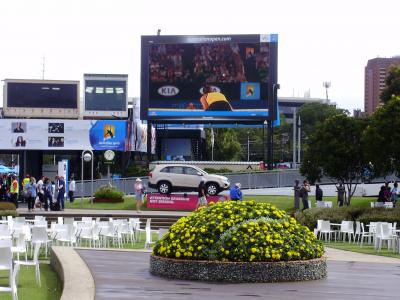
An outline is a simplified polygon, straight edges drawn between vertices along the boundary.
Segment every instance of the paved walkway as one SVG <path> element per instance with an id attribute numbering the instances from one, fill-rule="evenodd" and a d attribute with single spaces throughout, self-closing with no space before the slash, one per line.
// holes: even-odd
<path id="1" fill-rule="evenodd" d="M 341 250 L 327 247 L 325 247 L 325 256 L 329 259 L 327 260 L 336 261 L 358 262 L 379 263 L 400 264 L 400 259 L 375 255 L 372 255 L 354 252 Z"/>
<path id="2" fill-rule="evenodd" d="M 322 280 L 303 282 L 278 283 L 240 284 L 225 284 L 171 280 L 160 278 L 149 274 L 149 253 L 140 252 L 84 250 L 80 249 L 78 253 L 87 264 L 93 275 L 96 287 L 96 300 L 115 299 L 204 299 L 220 299 L 224 300 L 253 298 L 299 300 L 305 299 L 310 300 L 360 299 L 365 300 L 388 300 L 396 299 L 400 293 L 399 275 L 400 259 L 393 263 L 384 263 L 328 260 L 328 277 Z M 344 253 L 328 250 L 328 256 L 345 258 Z"/>
<path id="3" fill-rule="evenodd" d="M 17 209 L 18 213 L 29 214 L 36 215 L 34 214 L 47 215 L 54 215 L 52 214 L 69 216 L 70 215 L 82 215 L 86 214 L 95 215 L 128 215 L 133 217 L 148 216 L 186 216 L 191 212 L 173 211 L 157 211 L 153 210 L 145 211 L 138 213 L 134 210 L 117 210 L 95 209 L 66 209 L 63 211 L 48 211 L 40 210 L 36 209 L 35 212 L 29 213 L 27 207 L 21 207 Z"/>

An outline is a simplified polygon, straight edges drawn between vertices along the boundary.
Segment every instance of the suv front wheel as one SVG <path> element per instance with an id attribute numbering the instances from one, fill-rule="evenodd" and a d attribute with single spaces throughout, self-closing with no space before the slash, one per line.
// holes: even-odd
<path id="1" fill-rule="evenodd" d="M 208 183 L 206 189 L 207 187 L 207 194 L 211 196 L 217 195 L 219 192 L 219 188 L 218 184 L 214 183 Z"/>
<path id="2" fill-rule="evenodd" d="M 157 186 L 158 188 L 159 193 L 163 194 L 167 194 L 171 193 L 171 184 L 169 182 L 165 181 L 160 181 L 162 182 L 159 182 Z"/>

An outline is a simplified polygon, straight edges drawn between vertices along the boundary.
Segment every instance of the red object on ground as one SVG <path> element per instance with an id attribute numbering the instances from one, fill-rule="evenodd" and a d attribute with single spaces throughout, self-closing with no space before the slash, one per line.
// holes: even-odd
<path id="1" fill-rule="evenodd" d="M 195 210 L 198 202 L 198 196 L 195 194 L 170 194 L 170 195 L 155 193 L 148 193 L 147 196 L 147 208 L 156 209 L 179 210 Z M 228 197 L 221 195 L 215 196 L 207 196 L 207 202 L 226 201 Z"/>

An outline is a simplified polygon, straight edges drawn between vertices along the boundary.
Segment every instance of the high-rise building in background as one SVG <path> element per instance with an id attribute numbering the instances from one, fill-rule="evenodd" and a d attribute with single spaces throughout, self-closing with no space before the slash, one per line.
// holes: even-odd
<path id="1" fill-rule="evenodd" d="M 388 72 L 391 66 L 394 65 L 400 64 L 400 56 L 389 58 L 376 58 L 368 60 L 367 66 L 365 68 L 365 80 L 364 103 L 364 110 L 367 115 L 370 115 L 376 110 L 380 103 L 380 95 L 381 91 L 385 88 L 385 79 Z"/>

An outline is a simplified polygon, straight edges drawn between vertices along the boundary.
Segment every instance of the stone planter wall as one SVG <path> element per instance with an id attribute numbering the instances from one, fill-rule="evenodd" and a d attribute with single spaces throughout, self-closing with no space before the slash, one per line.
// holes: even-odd
<path id="1" fill-rule="evenodd" d="M 175 279 L 238 283 L 241 282 L 273 282 L 296 281 L 315 280 L 327 277 L 327 267 L 325 257 L 303 261 L 275 262 L 230 262 L 208 261 L 200 261 L 166 258 L 152 255 L 150 259 L 150 272 L 154 275 Z"/>

